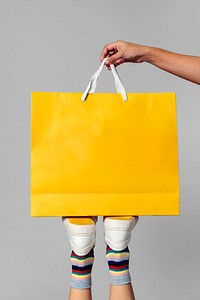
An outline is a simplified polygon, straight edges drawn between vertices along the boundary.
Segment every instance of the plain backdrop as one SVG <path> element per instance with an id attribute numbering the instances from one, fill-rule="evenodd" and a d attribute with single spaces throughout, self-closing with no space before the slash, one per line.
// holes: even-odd
<path id="1" fill-rule="evenodd" d="M 83 1 L 73 0 L 0 0 L 0 300 L 58 300 L 67 299 L 71 275 L 70 254 L 70 247 L 60 218 L 30 218 L 30 125 L 31 91 L 83 92 L 91 76 L 98 69 L 101 50 L 105 44 L 120 39 L 159 47 L 191 55 L 200 55 L 200 0 L 170 0 L 166 1 L 156 0 L 122 0 Z M 200 198 L 200 161 L 199 157 L 200 147 L 200 90 L 199 86 L 178 78 L 145 63 L 143 64 L 123 64 L 118 70 L 127 92 L 160 92 L 171 91 L 177 93 L 177 107 L 179 142 L 179 161 L 181 196 L 181 217 L 141 217 L 134 231 L 130 245 L 131 255 L 131 272 L 137 300 L 166 300 L 171 299 L 198 300 L 200 292 Z M 94 299 L 108 299 L 109 278 L 105 256 L 105 246 L 103 238 L 103 225 L 101 217 L 97 226 L 96 258 L 93 270 L 93 291 Z M 112 74 L 105 69 L 98 84 L 98 91 L 115 92 Z"/>

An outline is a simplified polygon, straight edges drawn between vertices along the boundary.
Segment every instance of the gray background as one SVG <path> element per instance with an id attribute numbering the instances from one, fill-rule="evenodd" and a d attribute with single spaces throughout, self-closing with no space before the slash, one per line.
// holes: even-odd
<path id="1" fill-rule="evenodd" d="M 195 55 L 200 55 L 200 4 L 199 0 L 172 0 L 164 1 L 156 0 L 124 1 L 37 0 L 0 0 L 0 180 L 0 300 L 66 299 L 69 288 L 70 272 L 70 248 L 60 218 L 30 218 L 29 210 L 30 134 L 30 101 L 31 91 L 83 91 L 92 75 L 99 65 L 99 57 L 104 44 L 120 39 L 166 48 L 172 51 Z M 176 91 L 177 95 L 178 129 L 179 133 L 179 157 L 181 196 L 181 217 L 141 217 L 140 222 L 135 229 L 131 244 L 131 270 L 137 299 L 148 300 L 188 299 L 193 300 L 199 299 L 200 289 L 200 237 L 199 233 L 200 223 L 200 161 L 199 157 L 200 143 L 200 111 L 199 86 L 175 77 L 147 64 L 134 65 L 128 64 L 119 66 L 118 70 L 128 92 Z M 108 287 L 108 273 L 105 258 L 105 246 L 103 240 L 102 219 L 98 223 L 96 258 L 93 273 L 94 299 L 107 299 Z M 99 82 L 98 91 L 115 91 L 111 74 L 105 70 Z"/>

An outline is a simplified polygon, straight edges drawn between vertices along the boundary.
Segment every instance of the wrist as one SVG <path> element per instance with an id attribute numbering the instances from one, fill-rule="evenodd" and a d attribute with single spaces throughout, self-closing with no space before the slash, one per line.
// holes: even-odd
<path id="1" fill-rule="evenodd" d="M 155 62 L 156 58 L 156 48 L 149 46 L 144 46 L 143 49 L 143 62 L 145 62 L 153 64 Z"/>

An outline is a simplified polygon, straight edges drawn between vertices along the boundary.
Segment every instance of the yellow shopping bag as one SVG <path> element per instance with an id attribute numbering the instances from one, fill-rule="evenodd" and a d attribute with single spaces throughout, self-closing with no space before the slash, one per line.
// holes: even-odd
<path id="1" fill-rule="evenodd" d="M 128 101 L 123 101 L 121 95 L 116 93 L 89 93 L 94 91 L 96 83 L 93 77 L 84 96 L 80 93 L 32 92 L 31 155 L 31 216 L 59 216 L 132 215 L 179 215 L 179 191 L 176 110 L 175 93 L 149 93 L 127 94 Z M 115 79 L 116 87 L 120 91 L 120 82 Z M 121 88 L 122 97 L 126 100 L 126 96 Z M 83 100 L 87 97 L 86 101 L 81 101 L 81 96 Z"/>

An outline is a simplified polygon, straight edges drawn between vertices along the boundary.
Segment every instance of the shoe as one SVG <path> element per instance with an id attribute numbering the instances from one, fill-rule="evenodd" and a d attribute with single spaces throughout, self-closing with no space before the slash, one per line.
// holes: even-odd
<path id="1" fill-rule="evenodd" d="M 67 233 L 72 250 L 78 255 L 81 256 L 88 254 L 90 250 L 94 247 L 96 240 L 96 227 L 97 217 L 88 218 L 80 217 L 72 218 L 62 217 Z"/>
<path id="2" fill-rule="evenodd" d="M 128 245 L 130 241 L 131 237 L 131 234 L 133 229 L 137 223 L 139 219 L 139 217 L 135 216 L 133 217 L 105 217 L 104 222 L 105 237 L 105 241 L 112 250 L 119 251 L 124 250 Z"/>

